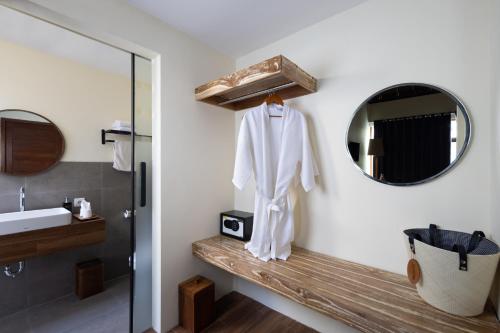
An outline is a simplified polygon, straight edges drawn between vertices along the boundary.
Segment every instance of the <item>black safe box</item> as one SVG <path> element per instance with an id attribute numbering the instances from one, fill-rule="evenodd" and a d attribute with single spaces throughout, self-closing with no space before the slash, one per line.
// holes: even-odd
<path id="1" fill-rule="evenodd" d="M 247 212 L 232 210 L 233 211 L 224 212 L 220 214 L 220 233 L 225 236 L 231 237 L 236 239 L 244 241 L 248 241 L 251 239 L 253 224 L 253 214 Z"/>

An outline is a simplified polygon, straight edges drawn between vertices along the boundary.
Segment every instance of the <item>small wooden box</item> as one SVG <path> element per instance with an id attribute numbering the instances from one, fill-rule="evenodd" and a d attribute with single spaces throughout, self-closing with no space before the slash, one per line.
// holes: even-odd
<path id="1" fill-rule="evenodd" d="M 179 284 L 179 324 L 184 328 L 194 333 L 198 333 L 212 323 L 215 317 L 215 292 L 214 283 L 210 280 L 201 276 L 196 276 Z"/>
<path id="2" fill-rule="evenodd" d="M 76 278 L 76 285 L 75 292 L 78 297 L 82 299 L 92 296 L 101 292 L 104 290 L 104 271 L 103 262 L 99 259 L 96 259 L 84 262 L 76 264 L 76 270 L 75 274 Z"/>

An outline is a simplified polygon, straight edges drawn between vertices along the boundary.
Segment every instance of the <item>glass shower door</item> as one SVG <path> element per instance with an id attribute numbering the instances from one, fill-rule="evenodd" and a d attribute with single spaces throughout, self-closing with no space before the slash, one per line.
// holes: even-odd
<path id="1" fill-rule="evenodd" d="M 150 60 L 132 54 L 132 142 L 133 146 L 132 150 L 134 171 L 133 176 L 133 205 L 132 210 L 133 214 L 131 226 L 131 310 L 130 319 L 131 333 L 141 333 L 152 327 L 152 177 L 152 66 Z"/>

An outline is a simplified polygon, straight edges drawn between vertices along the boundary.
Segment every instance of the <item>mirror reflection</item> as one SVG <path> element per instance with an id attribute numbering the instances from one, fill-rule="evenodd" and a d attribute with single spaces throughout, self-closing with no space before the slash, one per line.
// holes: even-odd
<path id="1" fill-rule="evenodd" d="M 44 117 L 32 112 L 21 110 L 0 110 L 0 171 L 7 174 L 16 175 L 32 175 L 46 170 L 55 165 L 62 157 L 64 150 L 64 139 L 59 129 L 50 121 Z"/>
<path id="2" fill-rule="evenodd" d="M 470 137 L 470 122 L 464 106 L 455 97 L 439 88 L 423 84 L 403 84 L 384 89 L 367 100 L 358 108 L 349 127 L 347 137 L 347 147 L 354 163 L 368 176 L 375 180 L 392 185 L 410 185 L 424 182 L 444 173 L 462 156 Z"/>

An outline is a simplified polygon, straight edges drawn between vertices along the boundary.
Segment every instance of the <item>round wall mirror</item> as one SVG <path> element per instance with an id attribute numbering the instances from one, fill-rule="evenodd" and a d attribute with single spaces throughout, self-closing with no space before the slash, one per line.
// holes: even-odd
<path id="1" fill-rule="evenodd" d="M 32 112 L 21 110 L 7 109 L 9 110 L 0 110 L 0 171 L 7 174 L 20 176 L 27 175 L 32 175 L 46 170 L 58 163 L 64 152 L 64 139 L 62 134 L 56 125 L 46 118 L 42 116 Z"/>
<path id="2" fill-rule="evenodd" d="M 469 117 L 465 107 L 455 96 L 440 88 L 425 84 L 409 83 L 392 86 L 375 93 L 360 105 L 351 120 L 346 138 L 347 149 L 354 164 L 369 178 L 386 184 L 402 186 L 419 184 L 436 178 L 451 169 L 464 154 L 471 137 L 471 126 Z"/>

